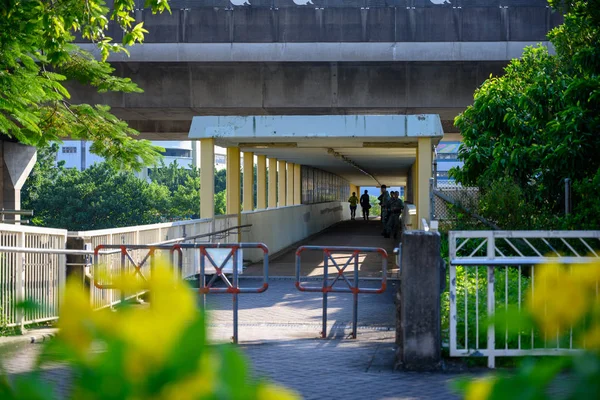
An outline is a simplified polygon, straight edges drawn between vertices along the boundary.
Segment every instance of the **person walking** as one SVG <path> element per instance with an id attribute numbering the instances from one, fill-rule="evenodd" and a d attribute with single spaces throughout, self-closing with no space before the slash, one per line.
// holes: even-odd
<path id="1" fill-rule="evenodd" d="M 401 221 L 400 217 L 402 212 L 404 208 L 404 204 L 402 200 L 399 196 L 399 191 L 393 191 L 391 197 L 389 205 L 389 209 L 390 215 L 388 219 L 387 225 L 387 229 L 388 235 L 393 235 L 394 239 L 397 239 L 398 229 L 401 225 Z"/>
<path id="2" fill-rule="evenodd" d="M 357 205 L 359 201 L 358 197 L 356 196 L 356 192 L 352 192 L 352 196 L 348 199 L 349 204 L 350 202 L 351 220 L 355 220 L 356 214 Z"/>
<path id="3" fill-rule="evenodd" d="M 387 190 L 387 186 L 382 184 L 381 189 L 381 194 L 379 197 L 381 208 L 381 217 L 383 228 L 382 236 L 389 238 L 391 234 L 387 230 L 387 223 L 390 215 L 389 208 L 390 199 L 391 201 L 390 195 Z"/>
<path id="4" fill-rule="evenodd" d="M 362 209 L 363 219 L 367 221 L 369 220 L 369 211 L 371 207 L 370 202 L 370 198 L 368 194 L 368 190 L 365 190 L 363 195 L 360 198 L 360 204 Z"/>

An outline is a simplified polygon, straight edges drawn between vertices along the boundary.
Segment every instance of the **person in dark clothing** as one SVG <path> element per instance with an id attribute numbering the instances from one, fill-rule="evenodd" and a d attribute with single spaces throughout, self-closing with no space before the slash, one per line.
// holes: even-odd
<path id="1" fill-rule="evenodd" d="M 370 202 L 370 198 L 366 189 L 363 194 L 360 198 L 360 204 L 362 209 L 363 219 L 368 221 L 369 217 L 369 211 L 371 207 Z"/>

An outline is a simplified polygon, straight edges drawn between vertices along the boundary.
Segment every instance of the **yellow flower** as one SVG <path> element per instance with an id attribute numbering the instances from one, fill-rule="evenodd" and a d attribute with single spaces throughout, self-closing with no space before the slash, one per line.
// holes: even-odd
<path id="1" fill-rule="evenodd" d="M 257 389 L 257 400 L 298 400 L 302 397 L 296 392 L 278 385 L 270 384 L 261 384 Z"/>
<path id="2" fill-rule="evenodd" d="M 597 323 L 584 333 L 581 342 L 581 346 L 585 346 L 586 349 L 596 350 L 600 350 L 600 321 L 596 321 Z"/>
<path id="3" fill-rule="evenodd" d="M 66 284 L 64 295 L 64 300 L 60 307 L 58 325 L 61 339 L 66 343 L 82 357 L 86 356 L 93 339 L 93 334 L 92 330 L 93 324 L 93 311 L 91 307 L 89 296 L 83 290 L 80 283 L 74 279 L 70 279 Z"/>
<path id="4" fill-rule="evenodd" d="M 492 391 L 495 381 L 494 377 L 485 377 L 472 380 L 469 384 L 466 391 L 465 396 L 465 400 L 483 400 L 488 399 Z"/>
<path id="5" fill-rule="evenodd" d="M 589 308 L 591 298 L 582 286 L 581 280 L 582 276 L 573 274 L 569 271 L 557 265 L 546 265 L 536 270 L 534 286 L 534 290 L 528 293 L 527 306 L 530 312 L 546 334 L 553 335 L 560 333 L 574 325 L 585 315 Z"/>

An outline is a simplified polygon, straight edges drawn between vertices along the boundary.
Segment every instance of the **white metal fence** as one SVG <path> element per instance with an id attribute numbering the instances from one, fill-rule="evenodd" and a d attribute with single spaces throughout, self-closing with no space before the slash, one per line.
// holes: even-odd
<path id="1" fill-rule="evenodd" d="M 572 339 L 567 341 L 553 340 L 534 330 L 509 336 L 508 320 L 503 326 L 488 324 L 488 319 L 500 310 L 515 306 L 520 310 L 526 294 L 530 289 L 535 297 L 534 279 L 537 265 L 553 262 L 564 264 L 587 264 L 600 260 L 600 231 L 454 231 L 449 233 L 450 274 L 449 278 L 450 340 L 450 356 L 487 356 L 489 368 L 495 367 L 495 356 L 557 355 L 577 351 Z M 591 265 L 581 265 L 577 267 L 587 268 Z"/>
<path id="2" fill-rule="evenodd" d="M 66 274 L 66 263 L 65 256 L 61 254 L 39 253 L 19 253 L 0 250 L 0 324 L 8 326 L 20 326 L 31 323 L 47 321 L 57 319 L 60 293 Z M 51 249 L 65 249 L 67 230 L 42 228 L 14 225 L 0 224 L 0 247 Z M 35 310 L 21 311 L 17 309 L 17 305 L 26 299 L 33 300 L 38 306 Z"/>

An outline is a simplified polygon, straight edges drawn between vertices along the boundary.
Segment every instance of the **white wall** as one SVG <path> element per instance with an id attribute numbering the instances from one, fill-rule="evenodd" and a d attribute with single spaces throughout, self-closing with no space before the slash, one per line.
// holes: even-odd
<path id="1" fill-rule="evenodd" d="M 349 204 L 345 202 L 329 202 L 310 205 L 297 205 L 242 213 L 242 225 L 252 224 L 250 231 L 242 234 L 242 242 L 258 242 L 265 243 L 269 249 L 269 253 L 273 254 L 289 246 L 323 230 L 336 223 L 350 218 Z M 262 259 L 262 251 L 248 250 L 244 252 L 244 259 L 255 261 Z"/>

